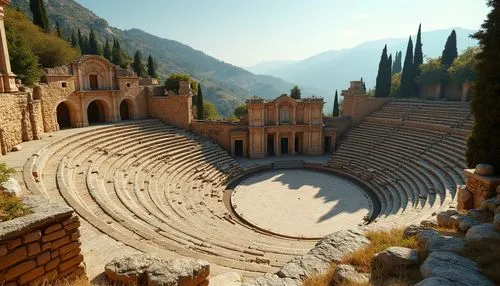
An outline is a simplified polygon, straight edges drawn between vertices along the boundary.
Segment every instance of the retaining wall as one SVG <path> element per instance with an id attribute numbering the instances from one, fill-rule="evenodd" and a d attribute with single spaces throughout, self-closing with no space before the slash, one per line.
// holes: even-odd
<path id="1" fill-rule="evenodd" d="M 27 205 L 32 208 L 33 213 L 8 221 L 0 223 L 0 285 L 30 285 L 57 280 L 82 270 L 83 257 L 81 253 L 80 245 L 79 220 L 71 208 L 51 202 L 41 197 L 31 196 L 24 200 Z"/>

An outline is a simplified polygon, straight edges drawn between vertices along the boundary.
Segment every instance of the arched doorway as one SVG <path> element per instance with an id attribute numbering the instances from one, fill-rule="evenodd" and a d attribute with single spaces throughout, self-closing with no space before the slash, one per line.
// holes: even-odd
<path id="1" fill-rule="evenodd" d="M 71 119 L 70 110 L 68 106 L 65 102 L 60 102 L 62 103 L 59 103 L 56 110 L 57 122 L 59 126 L 59 129 L 63 129 L 70 128 L 71 126 Z"/>
<path id="2" fill-rule="evenodd" d="M 123 100 L 120 104 L 120 117 L 122 121 L 125 120 L 130 120 L 131 118 L 131 105 L 127 100 Z"/>
<path id="3" fill-rule="evenodd" d="M 101 123 L 105 123 L 105 108 L 104 104 L 100 101 L 99 100 L 95 100 L 90 103 L 87 108 L 87 116 L 89 125 Z"/>

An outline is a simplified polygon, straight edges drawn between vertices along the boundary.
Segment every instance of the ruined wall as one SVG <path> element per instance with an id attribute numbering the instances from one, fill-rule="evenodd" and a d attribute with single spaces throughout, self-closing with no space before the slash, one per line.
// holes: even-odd
<path id="1" fill-rule="evenodd" d="M 474 208 L 478 208 L 484 200 L 494 197 L 496 194 L 496 189 L 499 184 L 500 186 L 500 177 L 496 177 L 482 176 L 474 173 L 475 169 L 468 169 L 464 170 L 465 177 L 467 177 L 465 189 L 472 194 L 472 203 L 471 203 Z"/>
<path id="2" fill-rule="evenodd" d="M 0 99 L 1 103 L 0 108 L 0 139 L 1 153 L 4 154 L 11 151 L 14 146 L 24 141 L 29 141 L 34 139 L 38 139 L 43 129 L 41 121 L 37 121 L 35 120 L 41 117 L 39 101 L 31 102 L 29 93 L 18 93 L 14 94 L 0 94 Z"/>
<path id="3" fill-rule="evenodd" d="M 380 108 L 385 104 L 392 100 L 392 98 L 380 98 L 370 97 L 366 95 L 345 95 L 344 98 L 344 107 L 342 115 L 351 117 L 355 121 L 360 121 L 366 116 L 370 114 Z"/>
<path id="4" fill-rule="evenodd" d="M 45 280 L 49 282 L 68 276 L 78 270 L 83 259 L 81 254 L 79 238 L 80 234 L 78 229 L 80 225 L 79 220 L 71 208 L 52 203 L 44 198 L 30 197 L 25 200 L 32 209 L 33 213 L 10 221 L 0 223 L 0 285 L 16 285 L 39 284 Z"/>
<path id="5" fill-rule="evenodd" d="M 223 147 L 226 151 L 231 152 L 231 139 L 230 135 L 232 131 L 242 130 L 246 131 L 248 127 L 247 125 L 241 125 L 237 123 L 216 121 L 193 121 L 190 125 L 190 130 L 195 133 L 203 137 L 208 138 L 216 142 Z"/>
<path id="6" fill-rule="evenodd" d="M 58 104 L 67 99 L 75 90 L 75 78 L 72 76 L 56 76 L 52 77 L 46 77 L 45 82 L 35 88 L 34 93 L 35 98 L 41 99 L 42 104 L 43 126 L 45 132 L 53 132 L 58 130 L 56 111 Z M 77 114 L 79 109 L 77 104 L 67 103 L 71 113 L 75 118 L 72 122 L 72 127 L 82 127 L 81 122 L 77 123 L 76 118 L 80 114 Z"/>
<path id="7" fill-rule="evenodd" d="M 152 118 L 159 119 L 170 125 L 185 129 L 189 129 L 192 118 L 192 100 L 190 95 L 170 95 L 168 96 L 151 96 L 149 104 L 150 104 L 150 117 Z"/>

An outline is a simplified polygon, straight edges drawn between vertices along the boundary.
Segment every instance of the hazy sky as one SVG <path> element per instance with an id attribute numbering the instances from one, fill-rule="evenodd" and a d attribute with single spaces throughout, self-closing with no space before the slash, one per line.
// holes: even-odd
<path id="1" fill-rule="evenodd" d="M 454 27 L 478 29 L 488 13 L 485 0 L 299 0 L 141 0 L 75 0 L 107 20 L 113 26 L 123 29 L 138 28 L 158 36 L 179 41 L 226 62 L 241 66 L 249 66 L 263 61 L 276 60 L 299 60 L 327 50 L 351 47 L 366 41 L 389 37 L 400 37 L 415 33 L 421 21 L 423 31 Z"/>

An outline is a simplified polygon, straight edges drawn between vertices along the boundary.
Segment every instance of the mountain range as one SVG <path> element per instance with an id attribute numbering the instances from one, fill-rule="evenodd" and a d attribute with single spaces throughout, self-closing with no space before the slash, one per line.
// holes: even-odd
<path id="1" fill-rule="evenodd" d="M 150 54 L 154 57 L 158 65 L 158 74 L 163 81 L 172 73 L 188 73 L 196 80 L 201 82 L 204 97 L 215 104 L 219 113 L 224 116 L 231 115 L 235 107 L 242 105 L 247 97 L 258 96 L 265 98 L 274 98 L 284 93 L 288 93 L 293 84 L 268 75 L 256 75 L 242 68 L 223 62 L 200 51 L 192 48 L 179 42 L 158 37 L 138 29 L 123 30 L 110 26 L 107 21 L 73 0 L 46 0 L 46 8 L 52 24 L 58 22 L 64 31 L 80 29 L 87 36 L 92 28 L 102 45 L 106 39 L 118 38 L 123 48 L 131 57 L 136 50 L 140 50 L 144 58 Z M 29 6 L 29 0 L 13 0 L 12 5 L 24 12 L 27 16 L 31 17 Z M 323 92 L 313 88 L 309 89 L 304 88 L 303 93 L 307 95 L 321 95 Z"/>
<path id="2" fill-rule="evenodd" d="M 107 21 L 73 0 L 45 0 L 48 13 L 52 23 L 58 22 L 65 31 L 80 29 L 83 33 L 88 35 L 90 28 L 94 30 L 98 39 L 102 43 L 113 38 L 119 39 L 123 48 L 131 57 L 136 50 L 140 50 L 145 58 L 150 53 L 157 61 L 159 77 L 164 81 L 171 73 L 187 73 L 202 84 L 204 97 L 215 104 L 219 113 L 224 116 L 231 115 L 235 107 L 244 103 L 245 99 L 255 96 L 271 99 L 288 92 L 294 84 L 299 84 L 303 96 L 324 96 L 326 101 L 325 112 L 329 113 L 332 107 L 334 90 L 346 89 L 351 81 L 363 77 L 368 88 L 374 87 L 380 57 L 383 46 L 387 43 L 389 52 L 394 55 L 398 50 L 405 54 L 408 38 L 390 38 L 366 42 L 352 48 L 326 51 L 299 61 L 270 61 L 261 63 L 251 67 L 241 68 L 219 60 L 191 47 L 176 41 L 158 37 L 138 29 L 123 30 L 110 26 Z M 426 56 L 433 57 L 440 56 L 446 40 L 452 29 L 422 32 L 423 51 Z M 459 51 L 471 46 L 476 46 L 477 42 L 469 37 L 474 31 L 455 27 Z M 12 4 L 30 17 L 29 0 L 12 0 Z"/>
<path id="3" fill-rule="evenodd" d="M 287 81 L 296 83 L 300 86 L 305 85 L 314 87 L 320 90 L 326 91 L 325 97 L 327 102 L 326 111 L 331 111 L 332 99 L 335 90 L 347 89 L 351 80 L 359 80 L 362 76 L 368 88 L 374 88 L 379 62 L 383 47 L 387 44 L 389 53 L 394 56 L 397 51 L 403 51 L 403 62 L 409 38 L 388 38 L 362 43 L 352 48 L 327 51 L 310 57 L 300 61 L 278 61 L 264 62 L 251 67 L 247 67 L 247 70 L 258 73 L 270 75 L 281 78 Z M 455 28 L 422 32 L 422 39 L 424 56 L 431 57 L 441 56 L 447 38 L 453 29 L 457 32 L 457 46 L 459 52 L 471 46 L 477 46 L 478 42 L 470 37 L 475 31 L 456 27 Z M 417 36 L 412 35 L 413 42 Z"/>

